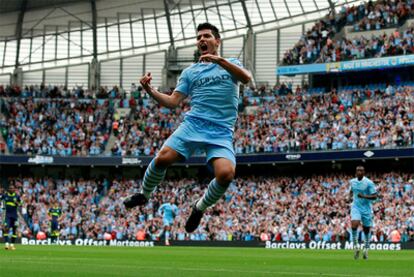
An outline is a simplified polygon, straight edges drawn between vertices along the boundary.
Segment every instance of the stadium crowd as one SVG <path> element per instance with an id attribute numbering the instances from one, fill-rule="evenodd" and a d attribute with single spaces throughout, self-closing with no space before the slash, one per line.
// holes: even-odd
<path id="1" fill-rule="evenodd" d="M 354 31 L 373 30 L 379 30 L 384 28 L 395 27 L 399 25 L 409 17 L 414 15 L 414 2 L 411 0 L 383 0 L 375 2 L 371 1 L 365 3 L 361 2 L 358 6 L 344 7 L 342 8 L 341 13 L 346 14 L 347 25 L 353 25 Z"/>
<path id="2" fill-rule="evenodd" d="M 182 122 L 184 113 L 190 109 L 187 102 L 180 105 L 180 107 L 173 110 L 161 107 L 152 101 L 146 101 L 146 104 L 142 103 L 137 105 L 133 104 L 131 114 L 127 117 L 114 121 L 114 134 L 116 138 L 114 145 L 111 150 L 112 154 L 118 156 L 125 156 L 154 155 L 162 146 L 164 142 L 178 126 Z"/>
<path id="3" fill-rule="evenodd" d="M 27 85 L 23 87 L 16 85 L 0 85 L 0 97 L 12 97 L 35 98 L 66 98 L 89 99 L 97 98 L 98 99 L 120 99 L 125 98 L 126 94 L 125 90 L 117 86 L 113 86 L 111 89 L 106 86 L 102 86 L 97 89 L 89 89 L 82 85 L 76 85 L 71 89 L 63 85 L 53 85 L 37 84 L 35 85 Z"/>
<path id="4" fill-rule="evenodd" d="M 379 35 L 373 35 L 369 38 L 362 36 L 358 38 L 351 39 L 343 38 L 338 40 L 327 38 L 326 43 L 317 47 L 313 46 L 313 42 L 309 47 L 301 46 L 297 53 L 295 54 L 289 52 L 285 54 L 284 61 L 284 65 L 294 64 L 335 62 L 350 60 L 369 58 L 376 58 L 390 56 L 414 54 L 414 23 L 412 25 L 401 33 L 397 29 L 390 35 L 385 34 Z"/>
<path id="5" fill-rule="evenodd" d="M 400 35 L 398 29 L 389 38 L 385 35 L 370 38 L 362 37 L 358 39 L 350 40 L 344 38 L 337 40 L 334 39 L 335 35 L 347 24 L 353 24 L 356 31 L 363 30 L 379 30 L 383 28 L 398 25 L 414 14 L 414 5 L 412 0 L 406 1 L 399 1 L 383 1 L 362 3 L 358 6 L 344 7 L 335 15 L 331 12 L 322 19 L 316 22 L 314 26 L 303 34 L 293 48 L 286 51 L 282 59 L 282 65 L 290 65 L 331 62 L 365 58 L 409 54 L 414 52 L 413 37 L 413 26 L 411 26 Z"/>
<path id="6" fill-rule="evenodd" d="M 342 174 L 330 174 L 307 177 L 259 177 L 237 178 L 217 205 L 208 211 L 196 232 L 188 235 L 184 230 L 184 224 L 190 212 L 190 204 L 201 195 L 209 182 L 190 179 L 164 181 L 146 206 L 127 211 L 122 204 L 122 197 L 138 189 L 142 180 L 112 179 L 89 179 L 17 178 L 10 179 L 18 188 L 24 202 L 22 212 L 24 220 L 20 226 L 20 231 L 27 237 L 33 237 L 40 231 L 47 232 L 49 227 L 47 213 L 51 199 L 56 199 L 63 211 L 63 217 L 60 222 L 60 239 L 82 238 L 103 239 L 105 233 L 110 233 L 113 239 L 146 239 L 159 240 L 167 237 L 178 240 L 241 240 L 310 241 L 339 241 L 350 240 L 350 216 L 349 179 L 354 176 Z M 374 224 L 372 241 L 389 241 L 391 232 L 399 232 L 402 241 L 414 240 L 414 216 L 413 173 L 390 172 L 369 176 L 376 183 L 381 199 L 374 202 Z M 160 206 L 166 203 L 177 206 L 171 227 L 165 225 L 167 214 L 160 211 Z"/>
<path id="7" fill-rule="evenodd" d="M 376 58 L 388 56 L 403 55 L 414 54 L 414 24 L 413 24 L 401 34 L 398 30 L 395 30 L 393 34 L 389 35 L 384 34 L 378 36 L 372 35 L 371 38 L 366 38 L 362 36 L 360 38 L 351 40 L 345 38 L 338 41 L 336 40 L 329 40 L 327 44 L 322 48 L 316 61 L 318 63 L 334 62 L 368 58 Z"/>
<path id="8" fill-rule="evenodd" d="M 324 94 L 288 94 L 274 98 L 261 97 L 250 105 L 258 105 L 249 113 L 240 113 L 235 134 L 235 153 L 278 152 L 314 150 L 328 150 L 389 147 L 413 145 L 414 141 L 414 88 L 409 86 L 394 87 L 389 85 L 387 88 L 345 89 L 338 91 L 334 90 Z"/>
<path id="9" fill-rule="evenodd" d="M 239 118 L 236 126 L 234 138 L 235 150 L 237 154 L 290 152 L 313 150 L 332 150 L 374 148 L 387 148 L 414 145 L 414 85 L 407 84 L 399 86 L 385 85 L 335 89 L 325 93 L 313 93 L 299 87 L 295 89 L 283 85 L 272 89 L 260 88 L 246 88 L 242 94 L 239 105 Z M 161 147 L 164 142 L 183 120 L 183 116 L 190 108 L 187 101 L 174 111 L 164 108 L 144 97 L 142 92 L 138 92 L 129 99 L 121 100 L 122 106 L 131 108 L 129 115 L 121 117 L 107 99 L 55 99 L 49 102 L 45 99 L 19 98 L 4 98 L 8 117 L 0 116 L 0 128 L 11 153 L 60 155 L 65 156 L 94 155 L 103 154 L 111 131 L 115 139 L 108 150 L 111 155 L 122 156 L 154 155 Z"/>
<path id="10" fill-rule="evenodd" d="M 236 127 L 234 139 L 234 146 L 237 154 L 288 152 L 314 150 L 333 150 L 371 148 L 388 148 L 402 146 L 412 146 L 414 142 L 414 86 L 388 86 L 381 88 L 363 88 L 349 90 L 345 89 L 322 94 L 310 94 L 300 90 L 293 92 L 287 87 L 283 89 L 283 94 L 275 96 L 281 90 L 263 92 L 256 89 L 245 89 L 246 98 L 241 99 L 239 117 Z M 117 139 L 112 150 L 112 155 L 151 155 L 157 152 L 163 143 L 182 120 L 182 114 L 190 108 L 185 103 L 178 110 L 170 111 L 151 103 L 147 105 L 137 105 L 130 118 L 119 119 Z M 260 94 L 264 97 L 254 97 Z"/>
<path id="11" fill-rule="evenodd" d="M 21 154 L 36 154 L 70 156 L 79 156 L 96 155 L 101 154 L 104 150 L 111 131 L 111 121 L 113 110 L 109 107 L 108 102 L 102 102 L 100 105 L 97 100 L 86 100 L 82 101 L 76 99 L 66 100 L 22 98 L 4 98 L 3 104 L 6 106 L 8 117 L 0 122 L 0 126 L 7 127 L 5 134 L 7 144 L 12 153 Z"/>

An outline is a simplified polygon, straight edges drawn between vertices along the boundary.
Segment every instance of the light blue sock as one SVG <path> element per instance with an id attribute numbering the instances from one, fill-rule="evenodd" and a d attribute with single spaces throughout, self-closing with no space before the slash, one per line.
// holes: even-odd
<path id="1" fill-rule="evenodd" d="M 143 180 L 143 193 L 147 199 L 150 198 L 150 197 L 152 193 L 155 189 L 158 184 L 164 179 L 167 168 L 162 168 L 155 165 L 155 159 L 153 159 L 145 172 L 145 174 Z"/>
<path id="2" fill-rule="evenodd" d="M 358 231 L 359 230 L 355 229 L 356 230 L 352 229 L 352 240 L 355 248 L 358 244 Z"/>
<path id="3" fill-rule="evenodd" d="M 365 249 L 367 249 L 368 251 L 370 244 L 370 242 L 371 232 L 368 232 L 368 234 L 365 234 Z"/>
<path id="4" fill-rule="evenodd" d="M 226 191 L 228 187 L 229 186 L 223 186 L 217 183 L 216 179 L 213 179 L 210 183 L 206 191 L 201 199 L 197 202 L 196 206 L 198 210 L 204 211 L 209 207 L 213 205 L 223 196 Z"/>

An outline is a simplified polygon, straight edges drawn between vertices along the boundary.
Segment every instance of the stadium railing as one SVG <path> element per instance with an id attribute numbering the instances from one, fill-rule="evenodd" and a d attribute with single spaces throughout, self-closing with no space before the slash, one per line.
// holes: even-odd
<path id="1" fill-rule="evenodd" d="M 238 155 L 236 159 L 238 164 L 262 164 L 285 163 L 320 162 L 333 161 L 357 160 L 382 159 L 405 158 L 410 158 L 414 157 L 414 146 L 406 147 L 390 149 L 370 149 L 331 151 L 311 151 L 286 153 L 250 154 Z M 12 164 L 31 165 L 29 164 L 60 165 L 93 166 L 147 166 L 152 158 L 148 156 L 128 157 L 66 157 L 56 156 L 34 155 L 0 155 L 0 164 Z M 201 165 L 205 164 L 205 156 L 193 156 L 185 162 L 178 163 L 178 165 Z"/>

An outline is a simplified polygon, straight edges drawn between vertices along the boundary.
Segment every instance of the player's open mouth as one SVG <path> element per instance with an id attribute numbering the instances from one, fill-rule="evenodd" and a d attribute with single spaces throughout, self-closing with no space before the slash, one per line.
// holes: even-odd
<path id="1" fill-rule="evenodd" d="M 202 44 L 201 46 L 200 44 L 200 48 L 202 52 L 204 52 L 208 50 L 208 46 L 206 44 Z"/>

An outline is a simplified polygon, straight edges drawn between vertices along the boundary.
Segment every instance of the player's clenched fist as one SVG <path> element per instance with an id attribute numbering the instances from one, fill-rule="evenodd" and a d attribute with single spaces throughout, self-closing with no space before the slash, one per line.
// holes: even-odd
<path id="1" fill-rule="evenodd" d="M 143 88 L 147 90 L 149 87 L 150 89 L 150 83 L 152 79 L 152 76 L 150 72 L 147 73 L 143 76 L 142 77 L 140 80 L 140 82 L 143 87 Z"/>
<path id="2" fill-rule="evenodd" d="M 200 55 L 199 62 L 209 62 L 218 63 L 220 60 L 222 58 L 216 55 L 208 54 L 206 54 L 201 56 Z"/>

